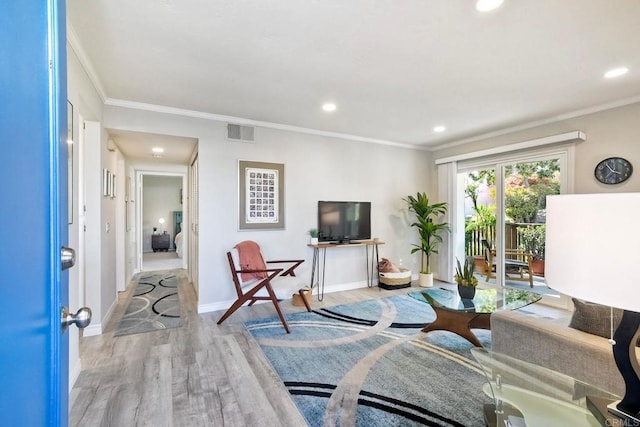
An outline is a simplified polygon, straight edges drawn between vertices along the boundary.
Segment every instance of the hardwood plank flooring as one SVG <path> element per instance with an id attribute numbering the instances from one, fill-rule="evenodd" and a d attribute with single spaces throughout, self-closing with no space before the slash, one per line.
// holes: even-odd
<path id="1" fill-rule="evenodd" d="M 257 344 L 243 326 L 245 321 L 277 315 L 273 305 L 268 303 L 241 308 L 220 326 L 215 324 L 223 312 L 197 314 L 196 296 L 191 285 L 185 282 L 179 284 L 182 327 L 133 335 L 114 337 L 114 332 L 131 296 L 132 284 L 120 297 L 114 316 L 102 335 L 81 339 L 82 370 L 70 395 L 69 426 L 274 426 L 302 426 L 306 424 L 277 375 L 273 370 Z M 409 288 L 389 291 L 376 288 L 365 288 L 351 291 L 326 294 L 320 303 L 314 295 L 312 307 L 317 308 L 407 293 Z M 284 313 L 304 311 L 304 307 L 293 306 L 289 300 L 280 303 Z"/>

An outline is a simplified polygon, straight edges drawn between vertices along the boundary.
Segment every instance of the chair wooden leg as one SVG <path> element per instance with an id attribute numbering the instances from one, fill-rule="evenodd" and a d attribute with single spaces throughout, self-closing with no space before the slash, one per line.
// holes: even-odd
<path id="1" fill-rule="evenodd" d="M 277 312 L 278 315 L 281 321 L 286 332 L 286 333 L 290 333 L 290 331 L 287 323 L 282 313 L 277 299 L 275 293 L 274 293 L 270 284 L 267 284 L 266 287 L 267 292 L 268 292 Z"/>
<path id="2" fill-rule="evenodd" d="M 223 323 L 224 321 L 247 301 L 250 297 L 244 296 L 246 297 L 240 298 L 233 303 L 231 307 L 227 310 L 219 320 L 217 323 L 219 325 Z"/>
<path id="3" fill-rule="evenodd" d="M 300 289 L 299 292 L 299 294 L 308 312 L 310 312 L 312 311 L 310 306 L 304 294 L 304 292 L 308 289 Z M 311 290 L 309 290 L 309 295 L 311 296 L 312 294 Z"/>

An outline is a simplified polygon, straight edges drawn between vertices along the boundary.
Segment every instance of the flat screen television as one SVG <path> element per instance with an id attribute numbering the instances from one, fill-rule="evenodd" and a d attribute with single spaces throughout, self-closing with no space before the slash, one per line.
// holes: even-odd
<path id="1" fill-rule="evenodd" d="M 318 242 L 329 242 L 348 243 L 351 241 L 358 241 L 371 239 L 371 202 L 338 201 L 318 201 Z"/>

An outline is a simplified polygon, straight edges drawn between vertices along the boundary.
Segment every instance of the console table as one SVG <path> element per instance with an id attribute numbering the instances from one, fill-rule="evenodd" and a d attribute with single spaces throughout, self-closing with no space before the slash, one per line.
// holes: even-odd
<path id="1" fill-rule="evenodd" d="M 308 246 L 312 247 L 314 251 L 313 256 L 310 287 L 313 292 L 315 278 L 317 274 L 319 284 L 318 287 L 318 301 L 322 301 L 324 296 L 325 269 L 326 265 L 326 250 L 351 247 L 364 247 L 365 251 L 367 278 L 367 286 L 372 288 L 375 281 L 379 257 L 378 250 L 378 246 L 385 243 L 375 240 L 367 240 L 351 243 L 346 243 L 342 244 L 334 243 L 327 243 L 309 244 Z M 368 255 L 371 248 L 371 257 Z M 323 266 L 320 268 L 320 263 Z M 322 274 L 319 273 L 322 269 Z"/>

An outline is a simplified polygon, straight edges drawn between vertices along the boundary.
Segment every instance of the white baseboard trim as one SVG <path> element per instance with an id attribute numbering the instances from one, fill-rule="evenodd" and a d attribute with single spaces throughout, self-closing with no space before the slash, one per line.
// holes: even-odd
<path id="1" fill-rule="evenodd" d="M 102 327 L 101 323 L 97 323 L 99 324 L 91 324 L 84 329 L 82 333 L 82 337 L 87 337 L 101 335 L 102 333 Z"/>
<path id="2" fill-rule="evenodd" d="M 198 314 L 213 312 L 221 310 L 225 310 L 229 308 L 233 303 L 235 301 L 228 301 L 224 302 L 219 302 L 207 304 L 199 304 L 198 307 Z"/>
<path id="3" fill-rule="evenodd" d="M 117 306 L 117 297 L 116 297 L 103 319 L 103 322 L 96 324 L 91 324 L 83 330 L 82 336 L 85 337 L 100 335 L 102 334 L 102 324 L 107 324 L 113 315 L 114 311 Z"/>
<path id="4" fill-rule="evenodd" d="M 70 394 L 72 389 L 74 385 L 80 374 L 81 370 L 81 359 L 79 358 L 74 362 L 76 363 L 70 363 L 69 378 L 69 385 L 68 390 Z"/>
<path id="5" fill-rule="evenodd" d="M 324 293 L 330 293 L 358 289 L 367 287 L 367 281 L 361 281 L 359 282 L 355 282 L 339 284 L 327 285 L 325 288 Z M 232 305 L 235 300 L 231 300 L 227 301 L 198 305 L 198 314 L 213 312 L 228 309 Z M 317 296 L 318 290 L 317 285 L 314 286 L 313 294 Z M 259 301 L 255 304 L 265 303 L 269 303 L 269 301 Z"/>

